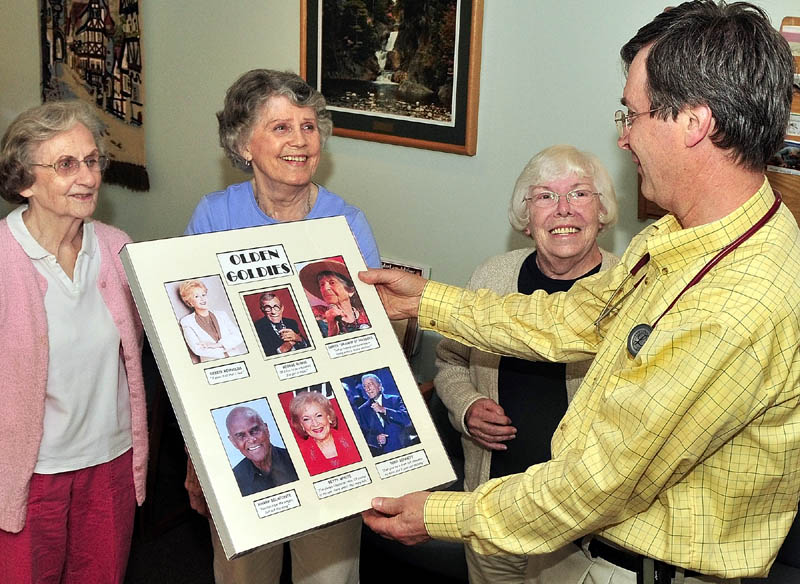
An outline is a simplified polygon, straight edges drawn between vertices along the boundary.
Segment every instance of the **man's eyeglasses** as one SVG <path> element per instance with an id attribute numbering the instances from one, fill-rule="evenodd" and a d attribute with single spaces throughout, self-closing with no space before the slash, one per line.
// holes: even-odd
<path id="1" fill-rule="evenodd" d="M 565 197 L 566 201 L 572 205 L 578 207 L 586 206 L 593 200 L 595 196 L 599 196 L 601 193 L 591 191 L 584 189 L 577 189 L 564 194 L 560 194 L 552 191 L 543 191 L 526 196 L 523 200 L 534 205 L 535 207 L 544 208 L 552 207 L 557 205 L 561 196 Z"/>
<path id="2" fill-rule="evenodd" d="M 108 167 L 109 161 L 108 157 L 93 155 L 87 157 L 82 160 L 69 156 L 60 157 L 56 162 L 50 164 L 32 163 L 32 166 L 36 166 L 52 168 L 59 176 L 67 177 L 76 175 L 79 171 L 82 162 L 90 171 L 99 173 L 103 171 Z"/>
<path id="3" fill-rule="evenodd" d="M 261 308 L 262 312 L 272 312 L 276 313 L 280 311 L 283 307 L 280 305 L 261 305 Z"/>
<path id="4" fill-rule="evenodd" d="M 620 138 L 624 137 L 632 125 L 634 120 L 639 116 L 653 113 L 667 108 L 663 106 L 661 107 L 655 108 L 648 111 L 640 112 L 628 112 L 627 114 L 621 110 L 617 110 L 615 113 L 615 121 L 618 134 Z"/>

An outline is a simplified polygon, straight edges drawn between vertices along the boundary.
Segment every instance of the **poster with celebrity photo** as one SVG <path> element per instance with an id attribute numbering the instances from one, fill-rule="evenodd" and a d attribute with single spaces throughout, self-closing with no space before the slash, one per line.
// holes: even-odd
<path id="1" fill-rule="evenodd" d="M 301 282 L 323 336 L 327 338 L 371 328 L 370 322 L 344 260 L 340 255 L 325 259 L 295 264 Z"/>
<path id="2" fill-rule="evenodd" d="M 246 496 L 286 484 L 297 480 L 297 475 L 266 399 L 262 398 L 212 410 L 212 415 L 232 468 L 233 473 L 242 495 Z"/>
<path id="3" fill-rule="evenodd" d="M 374 457 L 421 443 L 420 439 L 389 368 L 386 367 L 342 378 L 341 381 L 369 448 Z"/>
<path id="4" fill-rule="evenodd" d="M 254 325 L 254 329 L 264 352 L 267 357 L 299 351 L 312 347 L 302 319 L 289 288 L 280 288 L 276 289 L 264 290 L 242 295 Z"/>
<path id="5" fill-rule="evenodd" d="M 215 275 L 165 283 L 165 287 L 193 363 L 198 363 L 242 355 L 248 352 L 240 329 L 236 321 L 227 294 L 219 276 Z"/>
<path id="6" fill-rule="evenodd" d="M 127 244 L 119 254 L 163 383 L 226 557 L 230 560 L 267 545 L 273 546 L 361 513 L 375 497 L 401 497 L 407 493 L 441 487 L 457 477 L 375 288 L 357 279 L 366 265 L 346 218 L 338 216 Z M 376 375 L 387 396 L 370 402 L 386 410 L 389 430 L 367 434 L 374 437 L 371 450 L 363 436 L 371 421 L 361 422 L 355 411 L 369 401 L 361 380 L 367 372 Z M 312 306 L 316 307 L 323 324 L 319 327 Z M 298 413 L 293 428 L 291 404 Z M 324 315 L 333 309 L 330 326 Z M 374 382 L 364 381 L 370 393 Z"/>
<path id="7" fill-rule="evenodd" d="M 307 468 L 311 476 L 348 466 L 362 460 L 329 382 L 320 384 L 301 388 L 279 394 L 279 398 L 290 425 Z"/>

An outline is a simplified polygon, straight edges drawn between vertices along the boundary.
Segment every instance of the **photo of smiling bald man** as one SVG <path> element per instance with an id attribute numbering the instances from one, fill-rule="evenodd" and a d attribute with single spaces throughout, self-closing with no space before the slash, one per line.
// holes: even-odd
<path id="1" fill-rule="evenodd" d="M 225 432 L 227 442 L 226 449 L 233 471 L 242 496 L 246 496 L 273 488 L 294 481 L 298 479 L 294 466 L 276 429 L 271 435 L 270 426 L 276 427 L 266 400 L 264 398 L 217 410 L 213 413 L 221 435 Z M 224 415 L 224 430 L 219 426 Z M 269 423 L 265 422 L 265 416 Z"/>

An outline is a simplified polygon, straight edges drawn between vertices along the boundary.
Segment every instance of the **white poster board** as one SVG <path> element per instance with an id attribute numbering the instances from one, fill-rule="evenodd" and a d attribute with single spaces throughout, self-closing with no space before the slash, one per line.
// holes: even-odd
<path id="1" fill-rule="evenodd" d="M 126 246 L 121 255 L 148 338 L 226 553 L 229 559 L 265 545 L 277 543 L 366 510 L 374 496 L 396 496 L 449 483 L 456 478 L 413 376 L 374 287 L 363 284 L 356 274 L 366 267 L 344 217 L 328 218 L 131 244 Z M 296 425 L 291 424 L 291 401 L 296 400 Z"/>

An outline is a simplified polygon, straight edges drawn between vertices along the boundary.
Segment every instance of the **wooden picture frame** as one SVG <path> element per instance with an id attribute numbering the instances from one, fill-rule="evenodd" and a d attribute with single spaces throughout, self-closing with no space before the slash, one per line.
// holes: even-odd
<path id="1" fill-rule="evenodd" d="M 326 97 L 334 122 L 333 135 L 472 156 L 476 154 L 483 10 L 483 0 L 450 0 L 452 6 L 441 14 L 442 20 L 420 31 L 428 34 L 415 35 L 414 44 L 422 37 L 438 39 L 427 45 L 427 49 L 439 51 L 438 67 L 428 66 L 424 71 L 430 79 L 439 80 L 438 90 L 415 82 L 406 70 L 395 68 L 420 55 L 418 51 L 410 51 L 409 37 L 397 36 L 398 21 L 393 14 L 377 9 L 389 3 L 372 2 L 378 16 L 364 13 L 331 17 L 330 40 L 325 37 L 325 2 L 321 0 L 301 0 L 301 75 Z M 386 43 L 392 34 L 401 47 L 393 51 Z M 371 49 L 379 45 L 383 55 L 373 54 Z M 381 72 L 389 81 L 375 82 Z M 343 71 L 352 77 L 344 79 Z M 421 67 L 418 59 L 416 72 Z M 385 61 L 382 67 L 379 56 Z M 361 18 L 354 24 L 353 18 Z"/>
<path id="2" fill-rule="evenodd" d="M 800 137 L 800 88 L 800 40 L 800 17 L 785 16 L 782 21 L 780 32 L 785 36 L 792 46 L 795 64 L 795 89 L 791 109 L 790 127 L 787 132 L 785 146 L 794 146 L 795 153 Z M 800 220 L 800 175 L 796 167 L 789 169 L 773 165 L 774 160 L 768 163 L 766 174 L 773 188 L 780 192 L 784 202 L 794 214 L 796 219 Z"/>

